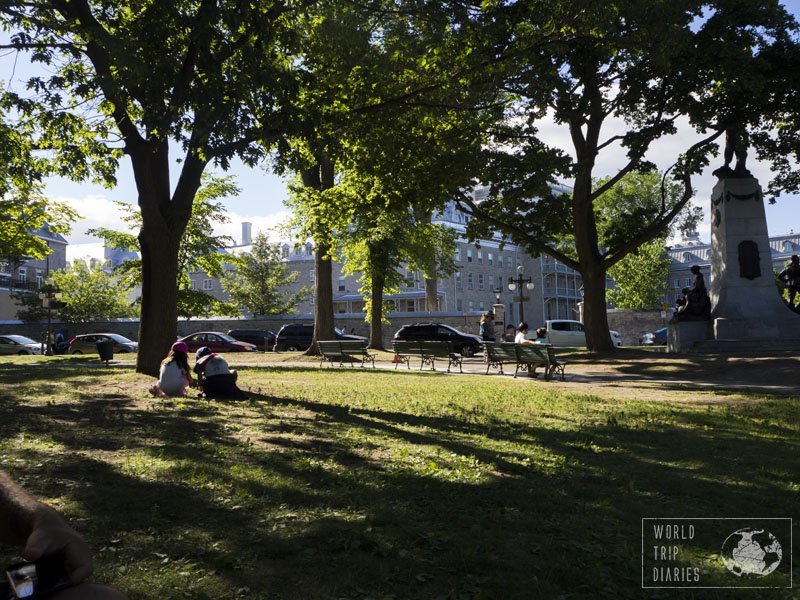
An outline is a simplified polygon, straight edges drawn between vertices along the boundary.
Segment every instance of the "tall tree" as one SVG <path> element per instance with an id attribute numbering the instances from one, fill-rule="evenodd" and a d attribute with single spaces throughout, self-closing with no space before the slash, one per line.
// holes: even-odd
<path id="1" fill-rule="evenodd" d="M 509 95 L 506 119 L 492 130 L 492 144 L 486 148 L 486 166 L 481 178 L 493 184 L 488 202 L 462 201 L 466 211 L 477 217 L 471 222 L 473 236 L 498 228 L 535 255 L 546 253 L 581 273 L 585 292 L 584 314 L 588 348 L 604 352 L 614 349 L 608 333 L 605 281 L 608 269 L 644 243 L 661 234 L 692 196 L 691 180 L 717 152 L 716 139 L 731 126 L 763 127 L 775 96 L 786 97 L 786 84 L 774 75 L 774 64 L 794 43 L 797 25 L 776 0 L 698 2 L 691 0 L 651 3 L 613 1 L 602 10 L 589 10 L 582 3 L 532 1 L 484 4 L 482 50 L 497 59 L 490 71 L 504 79 L 503 88 Z M 653 168 L 646 156 L 655 140 L 676 132 L 676 125 L 683 115 L 701 136 L 698 142 L 687 142 L 677 155 L 670 173 L 684 188 L 676 202 L 663 202 L 657 211 L 636 222 L 605 245 L 598 231 L 598 202 L 626 173 Z M 624 165 L 600 185 L 594 185 L 598 157 L 602 151 L 628 155 Z M 563 128 L 571 143 L 570 154 L 555 146 L 539 132 L 542 125 L 551 121 Z M 559 245 L 567 235 L 574 241 L 574 256 Z M 560 181 L 570 181 L 571 190 L 552 187 Z M 605 135 L 612 121 L 625 125 Z"/>
<path id="2" fill-rule="evenodd" d="M 131 160 L 143 222 L 138 235 L 142 257 L 142 314 L 136 370 L 157 375 L 159 362 L 174 339 L 177 327 L 178 253 L 204 169 L 212 162 L 225 169 L 237 155 L 247 164 L 255 164 L 288 127 L 288 110 L 295 86 L 292 55 L 297 39 L 294 16 L 313 3 L 259 0 L 254 2 L 194 0 L 185 1 L 167 0 L 142 6 L 139 2 L 122 1 L 111 4 L 97 0 L 33 0 L 29 2 L 0 4 L 0 25 L 11 32 L 11 49 L 30 51 L 32 61 L 44 64 L 53 75 L 33 78 L 28 84 L 37 96 L 27 98 L 12 91 L 4 93 L 4 104 L 13 106 L 20 116 L 16 127 L 36 141 L 36 147 L 55 149 L 53 170 L 77 179 L 92 175 L 112 184 L 118 160 L 124 154 Z M 180 161 L 178 181 L 171 183 L 170 166 Z"/>
<path id="3" fill-rule="evenodd" d="M 290 312 L 310 295 L 308 289 L 303 287 L 293 294 L 289 295 L 279 289 L 297 281 L 300 272 L 290 272 L 288 265 L 281 261 L 281 252 L 279 244 L 270 243 L 266 235 L 260 234 L 253 239 L 251 250 L 233 258 L 230 262 L 235 266 L 235 270 L 227 272 L 222 281 L 223 287 L 230 297 L 232 303 L 240 309 L 256 316 L 283 314 Z"/>
<path id="4" fill-rule="evenodd" d="M 657 238 L 639 246 L 635 251 L 631 252 L 609 269 L 609 275 L 615 280 L 615 287 L 608 291 L 608 298 L 613 307 L 624 309 L 651 309 L 658 308 L 667 289 L 667 280 L 671 261 L 667 252 L 664 238 Z"/>
<path id="5" fill-rule="evenodd" d="M 120 284 L 119 278 L 105 271 L 101 264 L 92 265 L 85 260 L 75 260 L 67 270 L 53 272 L 52 277 L 54 287 L 61 292 L 64 305 L 59 311 L 59 318 L 62 322 L 77 323 L 137 316 L 136 306 L 129 300 L 128 295 L 131 288 Z"/>

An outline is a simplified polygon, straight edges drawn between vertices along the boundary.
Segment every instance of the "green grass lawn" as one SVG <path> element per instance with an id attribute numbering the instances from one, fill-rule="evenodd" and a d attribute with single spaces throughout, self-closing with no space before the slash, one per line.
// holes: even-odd
<path id="1" fill-rule="evenodd" d="M 800 516 L 800 397 L 715 394 L 674 389 L 655 400 L 592 396 L 544 382 L 472 375 L 243 365 L 239 382 L 252 393 L 250 402 L 230 403 L 193 399 L 157 400 L 146 393 L 153 380 L 133 373 L 132 362 L 106 368 L 78 357 L 0 359 L 0 466 L 35 494 L 63 511 L 97 549 L 95 579 L 118 587 L 134 598 L 431 599 L 586 598 L 729 598 L 731 591 L 641 591 L 641 518 L 651 517 Z M 796 590 L 739 592 L 736 597 L 793 598 Z M 15 550 L 2 547 L 0 559 L 10 563 Z"/>

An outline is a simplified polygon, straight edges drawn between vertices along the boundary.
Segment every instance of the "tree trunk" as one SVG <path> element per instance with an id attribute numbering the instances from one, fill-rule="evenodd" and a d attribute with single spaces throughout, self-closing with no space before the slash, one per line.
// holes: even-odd
<path id="1" fill-rule="evenodd" d="M 304 354 L 308 356 L 319 356 L 317 341 L 322 340 L 335 340 L 334 323 L 332 277 L 332 264 L 330 258 L 325 258 L 330 250 L 326 245 L 318 244 L 315 250 L 315 283 L 314 329 L 311 346 Z"/>
<path id="2" fill-rule="evenodd" d="M 370 327 L 370 333 L 369 348 L 381 350 L 383 349 L 382 337 L 383 297 L 385 282 L 385 276 L 384 271 L 375 271 L 371 279 Z"/>
<path id="3" fill-rule="evenodd" d="M 606 271 L 602 261 L 597 261 L 582 267 L 581 272 L 584 290 L 584 325 L 586 336 L 587 346 L 589 350 L 600 352 L 611 352 L 616 349 L 610 337 L 607 314 L 605 277 Z"/>
<path id="4" fill-rule="evenodd" d="M 318 356 L 319 352 L 317 344 L 319 340 L 335 340 L 332 280 L 332 264 L 329 256 L 330 248 L 327 244 L 319 240 L 315 240 L 316 244 L 315 255 L 315 266 L 316 272 L 315 283 L 314 331 L 311 345 L 304 355 L 309 356 Z M 302 180 L 304 185 L 320 191 L 332 188 L 334 184 L 334 167 L 332 162 L 323 154 L 317 165 L 301 173 Z"/>
<path id="5" fill-rule="evenodd" d="M 138 236 L 142 262 L 142 301 L 139 335 L 139 348 L 137 356 L 137 372 L 158 377 L 160 363 L 176 340 L 177 326 L 177 304 L 178 250 L 192 211 L 192 207 L 206 162 L 194 149 L 187 152 L 174 193 L 170 196 L 169 146 L 166 140 L 151 142 L 127 140 L 126 151 L 131 157 L 142 217 L 142 225 Z"/>
<path id="6" fill-rule="evenodd" d="M 575 183 L 573 198 L 574 230 L 576 248 L 584 292 L 584 325 L 588 350 L 602 352 L 609 352 L 615 349 L 609 334 L 606 304 L 606 268 L 598 246 L 598 237 L 593 206 L 590 200 L 591 184 L 591 177 L 577 177 Z"/>
<path id="7" fill-rule="evenodd" d="M 438 302 L 438 297 L 437 290 L 438 278 L 430 278 L 432 279 L 425 278 L 425 294 L 426 310 L 429 312 L 435 312 L 440 310 Z"/>
<path id="8" fill-rule="evenodd" d="M 139 332 L 139 344 L 136 371 L 158 377 L 160 363 L 176 340 L 177 326 L 177 277 L 178 251 L 181 235 L 153 234 L 152 230 L 163 231 L 163 227 L 148 226 L 143 225 L 139 235 L 142 265 L 142 283 L 141 312 Z"/>

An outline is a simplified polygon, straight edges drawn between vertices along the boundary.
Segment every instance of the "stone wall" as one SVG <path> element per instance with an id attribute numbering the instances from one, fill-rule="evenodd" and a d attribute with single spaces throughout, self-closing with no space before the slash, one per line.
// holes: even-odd
<path id="1" fill-rule="evenodd" d="M 294 315 L 257 319 L 220 319 L 198 320 L 178 320 L 178 335 L 182 337 L 191 333 L 202 331 L 217 331 L 226 332 L 232 329 L 265 329 L 277 332 L 283 325 L 290 323 L 313 323 L 313 317 L 309 315 Z M 480 314 L 468 315 L 444 313 L 397 313 L 391 317 L 391 323 L 383 325 L 383 334 L 384 346 L 389 347 L 394 334 L 403 325 L 421 322 L 436 322 L 450 325 L 465 333 L 478 335 Z M 75 324 L 53 324 L 53 331 L 64 329 L 68 338 L 81 334 L 106 332 L 117 333 L 134 340 L 138 339 L 139 320 L 115 320 L 109 321 Z M 46 329 L 46 323 L 30 323 L 6 322 L 0 325 L 0 333 L 25 335 L 36 340 L 42 339 Z M 369 337 L 369 325 L 363 320 L 363 315 L 349 314 L 336 314 L 335 319 L 335 326 L 358 335 Z"/>
<path id="2" fill-rule="evenodd" d="M 608 315 L 609 329 L 617 331 L 621 334 L 624 345 L 637 345 L 640 337 L 647 332 L 651 332 L 666 326 L 667 322 L 672 314 L 668 312 L 666 318 L 662 317 L 660 310 L 608 309 Z"/>

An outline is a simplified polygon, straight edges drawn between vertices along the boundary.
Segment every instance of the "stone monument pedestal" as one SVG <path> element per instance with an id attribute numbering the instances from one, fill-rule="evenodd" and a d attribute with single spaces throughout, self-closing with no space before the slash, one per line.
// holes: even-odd
<path id="1" fill-rule="evenodd" d="M 776 287 L 761 187 L 756 179 L 751 177 L 737 178 L 721 178 L 712 190 L 711 215 L 712 232 L 711 247 L 711 274 L 709 292 L 711 303 L 711 322 L 706 324 L 707 340 L 735 342 L 745 350 L 749 342 L 785 341 L 796 340 L 800 350 L 800 317 L 783 302 Z M 692 339 L 701 332 L 696 323 L 683 322 L 671 325 L 669 334 L 676 344 L 669 349 L 675 351 L 685 350 L 702 340 Z"/>

